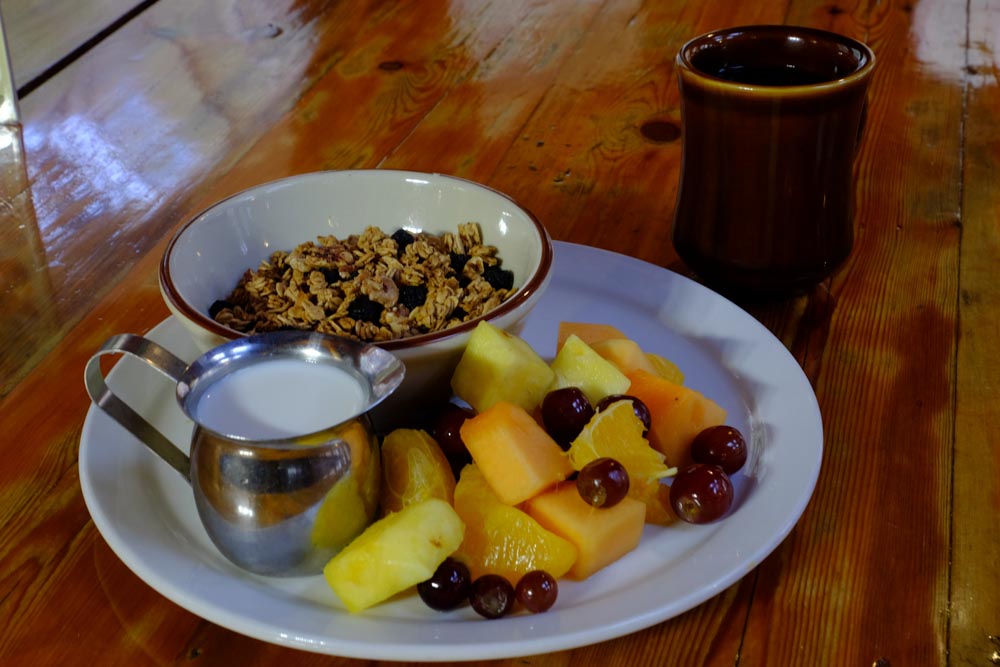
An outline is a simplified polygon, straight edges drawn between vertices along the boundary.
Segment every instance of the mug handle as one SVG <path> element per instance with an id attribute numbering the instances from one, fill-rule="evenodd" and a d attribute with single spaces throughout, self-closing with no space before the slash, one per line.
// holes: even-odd
<path id="1" fill-rule="evenodd" d="M 102 355 L 122 353 L 139 358 L 177 383 L 187 368 L 187 364 L 160 345 L 135 334 L 119 334 L 112 337 L 89 359 L 85 371 L 85 382 L 88 393 L 93 402 L 162 459 L 181 474 L 186 480 L 190 481 L 190 458 L 165 436 L 112 392 L 107 385 L 98 360 Z"/>

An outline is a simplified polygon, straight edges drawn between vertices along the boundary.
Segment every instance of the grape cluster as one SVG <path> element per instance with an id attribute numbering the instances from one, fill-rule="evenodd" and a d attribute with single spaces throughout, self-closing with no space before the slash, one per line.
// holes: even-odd
<path id="1" fill-rule="evenodd" d="M 691 457 L 695 463 L 680 470 L 670 485 L 670 503 L 676 515 L 686 522 L 700 524 L 712 522 L 724 516 L 731 509 L 734 493 L 730 476 L 742 468 L 747 458 L 747 446 L 742 434 L 731 425 L 709 427 L 697 435 L 691 446 Z M 634 412 L 644 426 L 643 437 L 648 436 L 652 420 L 648 406 L 636 397 L 628 395 L 610 395 L 593 406 L 581 390 L 574 386 L 548 392 L 542 403 L 541 412 L 542 422 L 549 435 L 566 450 L 595 414 L 622 400 L 630 400 Z M 618 462 L 608 457 L 591 462 L 578 473 L 576 484 L 581 497 L 595 507 L 604 508 L 612 507 L 628 494 L 629 484 L 627 470 Z"/>
<path id="2" fill-rule="evenodd" d="M 747 447 L 742 434 L 736 429 L 727 425 L 708 427 L 697 435 L 691 445 L 691 455 L 695 463 L 680 470 L 673 480 L 670 490 L 670 502 L 677 516 L 687 522 L 697 524 L 709 523 L 723 517 L 729 510 L 733 501 L 733 486 L 729 476 L 742 468 L 747 458 Z"/>
<path id="3" fill-rule="evenodd" d="M 418 594 L 427 606 L 439 611 L 449 611 L 467 602 L 475 612 L 487 619 L 496 619 L 511 613 L 517 603 L 530 613 L 543 613 L 553 606 L 558 596 L 558 584 L 553 576 L 543 570 L 534 570 L 522 576 L 514 587 L 505 577 L 495 574 L 485 574 L 472 581 L 467 565 L 450 557 L 440 564 L 431 578 L 417 585 Z"/>

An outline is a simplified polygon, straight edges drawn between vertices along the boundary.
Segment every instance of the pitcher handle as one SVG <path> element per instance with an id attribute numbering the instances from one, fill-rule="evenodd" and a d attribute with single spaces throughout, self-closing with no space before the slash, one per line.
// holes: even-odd
<path id="1" fill-rule="evenodd" d="M 89 359 L 85 371 L 85 382 L 88 393 L 93 402 L 190 482 L 190 458 L 152 425 L 113 393 L 107 385 L 99 361 L 100 356 L 111 354 L 127 354 L 142 360 L 177 383 L 187 368 L 187 364 L 160 345 L 135 334 L 118 334 L 107 340 L 98 352 Z"/>

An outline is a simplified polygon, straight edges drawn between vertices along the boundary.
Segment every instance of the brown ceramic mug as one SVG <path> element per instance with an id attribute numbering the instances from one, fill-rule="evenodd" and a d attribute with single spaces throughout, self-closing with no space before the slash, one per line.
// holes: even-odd
<path id="1" fill-rule="evenodd" d="M 866 45 L 841 35 L 808 28 L 788 26 L 734 27 L 702 35 L 685 44 L 676 57 L 682 102 L 682 166 L 673 231 L 674 248 L 687 265 L 708 284 L 730 295 L 756 297 L 785 296 L 805 291 L 831 274 L 849 255 L 853 242 L 854 160 L 864 121 L 867 88 L 876 58 Z"/>

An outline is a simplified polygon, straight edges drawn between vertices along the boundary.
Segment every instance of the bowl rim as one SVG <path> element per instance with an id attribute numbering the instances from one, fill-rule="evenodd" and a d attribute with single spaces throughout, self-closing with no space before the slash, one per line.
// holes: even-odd
<path id="1" fill-rule="evenodd" d="M 546 283 L 551 269 L 553 258 L 552 240 L 547 230 L 532 212 L 509 195 L 485 184 L 460 177 L 441 173 L 391 169 L 348 169 L 305 172 L 257 184 L 234 193 L 199 211 L 188 219 L 174 232 L 163 253 L 159 267 L 159 280 L 162 293 L 172 307 L 200 327 L 228 341 L 237 339 L 248 335 L 225 326 L 197 310 L 181 296 L 171 276 L 169 266 L 172 252 L 180 238 L 196 221 L 232 200 L 262 189 L 305 177 L 316 177 L 346 174 L 384 174 L 398 177 L 433 178 L 453 181 L 492 193 L 508 201 L 525 214 L 532 224 L 540 243 L 540 257 L 537 265 L 513 295 L 493 310 L 448 329 L 409 337 L 370 343 L 387 350 L 399 350 L 443 341 L 470 331 L 482 321 L 507 315 L 531 300 Z"/>

